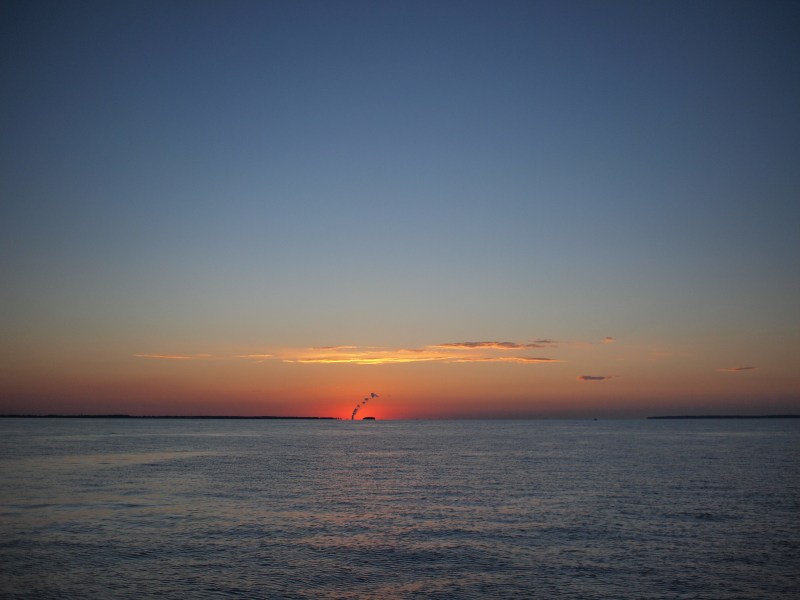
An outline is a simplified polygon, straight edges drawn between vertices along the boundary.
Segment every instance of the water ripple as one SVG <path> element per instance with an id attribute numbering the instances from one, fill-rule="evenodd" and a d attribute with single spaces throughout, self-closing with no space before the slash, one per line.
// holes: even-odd
<path id="1" fill-rule="evenodd" d="M 0 438 L 0 595 L 4 598 L 382 598 L 794 598 L 799 596 L 800 526 L 796 518 L 800 485 L 797 463 L 800 434 L 795 424 L 719 424 L 506 422 L 374 423 L 368 429 L 341 422 L 91 422 L 92 433 L 74 431 L 75 421 L 14 421 L 28 431 Z"/>

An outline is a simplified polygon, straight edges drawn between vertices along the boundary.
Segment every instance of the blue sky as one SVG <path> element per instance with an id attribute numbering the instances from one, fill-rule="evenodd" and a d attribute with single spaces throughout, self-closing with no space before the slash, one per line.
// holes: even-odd
<path id="1" fill-rule="evenodd" d="M 786 2 L 8 2 L 2 11 L 2 157 L 0 164 L 3 334 L 9 406 L 46 362 L 90 379 L 100 363 L 113 372 L 137 354 L 356 344 L 401 347 L 470 340 L 553 338 L 596 342 L 607 335 L 648 347 L 699 349 L 719 368 L 754 364 L 778 370 L 771 394 L 798 401 L 797 363 L 788 355 L 800 340 L 799 217 L 800 9 Z"/>

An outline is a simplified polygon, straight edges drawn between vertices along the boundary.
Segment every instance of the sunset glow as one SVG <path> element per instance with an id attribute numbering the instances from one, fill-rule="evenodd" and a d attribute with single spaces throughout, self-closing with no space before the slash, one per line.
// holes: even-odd
<path id="1" fill-rule="evenodd" d="M 272 415 L 349 416 L 356 402 L 372 389 L 381 393 L 368 415 L 381 419 L 418 418 L 638 417 L 666 413 L 800 413 L 800 256 L 798 39 L 794 4 L 549 3 L 512 1 L 499 3 L 396 2 L 112 3 L 88 11 L 69 3 L 11 3 L 2 20 L 3 89 L 0 230 L 0 414 Z"/>

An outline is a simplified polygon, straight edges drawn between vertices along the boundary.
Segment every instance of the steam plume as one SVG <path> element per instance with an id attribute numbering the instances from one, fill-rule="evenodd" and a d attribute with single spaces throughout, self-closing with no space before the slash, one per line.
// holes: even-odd
<path id="1" fill-rule="evenodd" d="M 351 420 L 354 420 L 358 412 L 361 407 L 365 406 L 370 399 L 380 397 L 376 394 L 371 392 L 369 396 L 366 397 L 356 405 L 352 412 L 351 416 Z"/>

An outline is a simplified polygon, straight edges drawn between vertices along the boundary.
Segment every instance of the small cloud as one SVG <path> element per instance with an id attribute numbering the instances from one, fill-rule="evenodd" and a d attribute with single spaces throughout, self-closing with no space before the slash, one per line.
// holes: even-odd
<path id="1" fill-rule="evenodd" d="M 554 343 L 550 340 L 539 340 L 529 343 L 490 341 L 472 341 L 449 343 L 444 343 L 431 346 L 431 348 L 444 349 L 484 349 L 507 350 L 520 350 L 536 348 L 541 348 Z"/>
<path id="2" fill-rule="evenodd" d="M 459 363 L 488 362 L 505 362 L 525 364 L 552 363 L 564 361 L 557 359 L 541 357 L 521 357 L 517 356 L 511 357 L 506 356 L 504 357 L 464 357 L 450 359 L 446 362 Z"/>
<path id="3" fill-rule="evenodd" d="M 575 379 L 582 381 L 602 381 L 607 380 L 612 378 L 614 376 L 605 376 L 585 375 L 580 375 Z"/>
<path id="4" fill-rule="evenodd" d="M 432 346 L 433 348 L 448 349 L 491 349 L 512 350 L 521 349 L 524 347 L 518 343 L 512 342 L 484 341 L 469 341 L 465 342 L 445 343 Z"/>
<path id="5" fill-rule="evenodd" d="M 249 354 L 245 355 L 237 355 L 236 358 L 261 360 L 264 359 L 273 358 L 274 355 L 270 354 Z"/>
<path id="6" fill-rule="evenodd" d="M 609 344 L 613 343 L 617 341 L 616 338 L 609 336 L 605 336 L 601 341 L 601 343 L 605 344 Z"/>
<path id="7" fill-rule="evenodd" d="M 385 356 L 329 356 L 305 358 L 283 359 L 283 362 L 289 363 L 312 364 L 346 364 L 369 365 L 398 364 L 405 363 L 422 362 L 445 361 L 448 357 L 439 357 L 435 356 L 425 357 Z"/>
<path id="8" fill-rule="evenodd" d="M 718 371 L 723 372 L 731 372 L 736 373 L 744 371 L 752 370 L 756 370 L 758 368 L 754 366 L 743 366 L 741 367 L 719 368 Z"/>
<path id="9" fill-rule="evenodd" d="M 349 345 L 336 345 L 334 346 L 329 346 L 311 347 L 310 350 L 317 351 L 331 351 L 346 350 L 350 350 L 358 348 L 357 346 Z"/>

